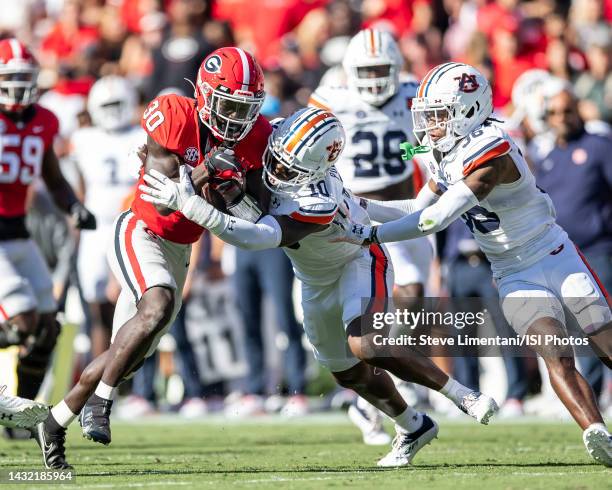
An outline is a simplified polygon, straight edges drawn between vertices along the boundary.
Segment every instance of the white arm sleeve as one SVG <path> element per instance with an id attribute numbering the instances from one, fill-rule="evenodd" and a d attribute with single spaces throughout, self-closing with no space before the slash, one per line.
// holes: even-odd
<path id="1" fill-rule="evenodd" d="M 279 223 L 274 217 L 267 215 L 260 219 L 256 224 L 221 212 L 199 196 L 191 196 L 180 211 L 188 219 L 207 229 L 227 243 L 243 248 L 253 250 L 260 250 L 279 247 L 282 237 L 282 230 Z"/>
<path id="2" fill-rule="evenodd" d="M 370 218 L 374 221 L 385 223 L 399 219 L 405 216 L 422 210 L 434 203 L 439 199 L 438 195 L 430 189 L 429 184 L 426 184 L 420 191 L 415 199 L 387 201 L 370 200 L 366 200 L 367 205 L 366 209 Z"/>
<path id="3" fill-rule="evenodd" d="M 397 220 L 376 227 L 375 240 L 379 242 L 393 242 L 416 238 L 431 234 L 443 230 L 462 214 L 478 204 L 478 200 L 463 180 L 451 186 L 433 205 Z"/>

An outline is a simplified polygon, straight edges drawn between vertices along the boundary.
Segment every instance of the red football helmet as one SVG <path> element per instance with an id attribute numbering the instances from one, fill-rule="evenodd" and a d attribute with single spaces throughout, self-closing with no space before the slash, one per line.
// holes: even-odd
<path id="1" fill-rule="evenodd" d="M 195 95 L 200 119 L 213 133 L 216 137 L 229 142 L 236 142 L 245 137 L 257 119 L 265 95 L 264 88 L 264 76 L 261 68 L 253 56 L 238 47 L 224 47 L 216 50 L 204 59 L 198 71 Z"/>
<path id="2" fill-rule="evenodd" d="M 0 106 L 9 111 L 17 111 L 22 109 L 35 102 L 38 94 L 37 85 L 37 79 L 39 70 L 37 62 L 26 46 L 18 40 L 13 39 L 5 39 L 0 41 Z"/>

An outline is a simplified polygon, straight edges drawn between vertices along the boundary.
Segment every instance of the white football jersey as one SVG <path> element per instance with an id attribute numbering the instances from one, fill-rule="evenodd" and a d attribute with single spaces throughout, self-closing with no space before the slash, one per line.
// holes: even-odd
<path id="1" fill-rule="evenodd" d="M 336 87 L 320 86 L 311 96 L 309 105 L 330 110 L 341 122 L 346 132 L 347 144 L 339 160 L 335 163 L 347 187 L 357 194 L 379 190 L 407 179 L 413 172 L 412 163 L 401 159 L 400 143 L 406 141 L 415 142 L 410 108 L 412 99 L 415 95 L 419 83 L 412 81 L 400 83 L 398 93 L 389 99 L 384 105 L 377 107 L 364 102 L 357 93 L 345 87 Z"/>
<path id="2" fill-rule="evenodd" d="M 122 209 L 122 205 L 138 178 L 138 173 L 141 163 L 135 151 L 140 145 L 146 143 L 146 133 L 138 126 L 134 126 L 123 131 L 113 132 L 108 132 L 96 127 L 88 127 L 77 130 L 72 137 L 72 157 L 76 162 L 85 183 L 85 205 L 96 217 L 99 226 L 111 225 L 113 221 Z"/>
<path id="3" fill-rule="evenodd" d="M 507 153 L 511 158 L 522 176 L 514 183 L 497 185 L 489 195 L 476 206 L 463 214 L 462 218 L 472 232 L 476 241 L 491 263 L 494 277 L 498 278 L 525 269 L 556 248 L 567 238 L 567 234 L 555 221 L 555 209 L 549 196 L 536 186 L 535 179 L 515 142 L 496 124 L 486 123 L 458 142 L 455 147 L 438 162 L 432 152 L 422 155 L 429 166 L 432 177 L 442 191 L 463 179 L 472 171 L 491 159 Z"/>
<path id="4" fill-rule="evenodd" d="M 368 214 L 359 204 L 357 199 L 344 189 L 342 180 L 335 168 L 331 167 L 323 180 L 301 189 L 295 197 L 280 193 L 273 193 L 270 204 L 269 214 L 276 216 L 289 216 L 298 221 L 323 224 L 348 223 L 349 216 L 354 223 L 369 224 Z M 341 235 L 339 226 L 333 225 L 320 232 L 311 234 L 292 247 L 285 247 L 284 250 L 291 261 L 297 278 L 306 284 L 318 286 L 331 284 L 339 278 L 345 265 L 361 255 L 366 248 L 344 242 L 332 243 L 328 240 Z"/>

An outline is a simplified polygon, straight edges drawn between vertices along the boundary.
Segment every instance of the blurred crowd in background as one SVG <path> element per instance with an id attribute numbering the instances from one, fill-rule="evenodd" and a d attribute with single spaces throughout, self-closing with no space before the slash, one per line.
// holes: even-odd
<path id="1" fill-rule="evenodd" d="M 56 152 L 69 163 L 71 134 L 79 127 L 91 124 L 86 109 L 87 94 L 96 79 L 113 73 L 127 78 L 139 89 L 141 107 L 162 91 L 191 96 L 193 88 L 184 79 L 193 80 L 203 58 L 218 46 L 237 45 L 251 52 L 264 68 L 266 93 L 262 114 L 269 118 L 284 116 L 307 104 L 311 92 L 325 79 L 342 84 L 341 61 L 349 39 L 364 26 L 389 30 L 397 38 L 405 61 L 404 72 L 420 79 L 434 66 L 449 59 L 474 65 L 492 81 L 494 109 L 501 120 L 515 121 L 514 132 L 526 131 L 513 89 L 516 80 L 527 70 L 541 69 L 571 85 L 579 101 L 576 107 L 581 120 L 596 123 L 604 134 L 612 121 L 611 27 L 612 0 L 301 0 L 3 0 L 0 16 L 0 38 L 14 36 L 31 46 L 40 64 L 41 104 L 53 109 L 62 125 Z M 160 356 L 149 359 L 132 383 L 123 413 L 133 417 L 171 407 L 190 417 L 223 408 L 232 416 L 283 410 L 296 415 L 314 407 L 304 395 L 332 392 L 333 384 L 317 369 L 302 339 L 299 308 L 293 308 L 291 267 L 281 250 L 255 253 L 231 250 L 205 235 L 195 254 L 197 258 L 189 285 L 185 287 L 186 305 L 170 337 L 160 344 Z M 456 222 L 457 231 L 438 238 L 438 255 L 427 292 L 430 297 L 451 294 L 495 297 L 485 257 L 466 248 L 466 226 Z M 502 398 L 509 398 L 507 414 L 521 415 L 526 395 L 545 389 L 534 359 L 524 359 L 510 367 L 491 359 L 484 362 L 483 377 L 508 379 Z M 67 228 L 46 255 L 57 272 L 58 296 L 74 278 L 74 239 Z M 463 383 L 479 383 L 478 369 L 452 359 L 444 365 Z M 84 365 L 89 349 L 86 311 L 77 337 L 75 370 Z M 604 231 L 598 257 L 610 290 L 612 235 Z M 610 391 L 601 368 L 590 366 L 597 373 L 592 381 L 604 399 Z M 328 406 L 340 405 L 347 394 L 333 391 L 326 400 Z M 269 254 L 264 263 L 279 264 L 277 269 L 257 267 L 265 261 L 260 254 Z M 468 279 L 486 288 L 467 288 Z M 557 410 L 542 402 L 537 410 Z M 423 402 L 424 393 L 414 393 L 416 402 Z M 547 129 L 531 124 L 533 134 Z M 535 135 L 520 134 L 525 140 Z"/>

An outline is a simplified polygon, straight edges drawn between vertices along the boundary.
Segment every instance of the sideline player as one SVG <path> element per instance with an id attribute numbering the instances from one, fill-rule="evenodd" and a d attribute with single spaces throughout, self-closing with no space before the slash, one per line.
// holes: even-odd
<path id="1" fill-rule="evenodd" d="M 106 445 L 111 442 L 110 414 L 114 392 L 119 383 L 138 369 L 145 358 L 153 353 L 161 337 L 170 326 L 180 308 L 181 293 L 189 263 L 190 245 L 199 239 L 203 228 L 164 206 L 155 206 L 141 199 L 141 192 L 137 190 L 132 208 L 116 218 L 113 244 L 107 253 L 111 267 L 122 288 L 115 310 L 113 322 L 113 338 L 110 348 L 91 362 L 84 370 L 78 382 L 63 400 L 52 409 L 47 419 L 36 427 L 35 436 L 41 448 L 45 465 L 51 468 L 69 468 L 65 455 L 65 430 L 79 413 L 84 436 Z M 160 96 L 153 100 L 143 114 L 141 125 L 148 134 L 141 179 L 145 171 L 154 169 L 171 178 L 178 177 L 180 165 L 194 167 L 193 175 L 198 188 L 209 180 L 206 163 L 217 158 L 222 151 L 214 152 L 221 145 L 232 145 L 236 156 L 247 173 L 249 189 L 256 195 L 261 183 L 261 161 L 271 126 L 258 112 L 264 99 L 262 70 L 252 56 L 239 48 L 225 47 L 212 52 L 203 62 L 199 70 L 194 99 L 175 95 Z M 231 200 L 231 211 L 246 216 L 252 215 L 251 208 L 243 201 L 235 202 L 232 188 L 226 190 L 221 183 L 216 190 L 225 200 Z"/>
<path id="2" fill-rule="evenodd" d="M 53 294 L 53 285 L 48 268 L 39 250 L 31 239 L 25 225 L 26 197 L 29 187 L 37 178 L 42 177 L 54 202 L 59 209 L 73 216 L 76 227 L 82 229 L 96 229 L 96 218 L 80 203 L 62 174 L 53 146 L 53 141 L 58 132 L 58 120 L 53 113 L 37 104 L 38 91 L 37 86 L 38 64 L 25 45 L 15 39 L 0 40 L 0 348 L 15 345 L 20 347 L 17 369 L 17 396 L 34 399 L 41 385 L 61 327 L 56 320 L 56 304 Z"/>
<path id="3" fill-rule="evenodd" d="M 346 131 L 348 144 L 335 165 L 347 187 L 358 196 L 385 201 L 412 198 L 418 193 L 423 181 L 423 172 L 416 160 L 406 161 L 401 158 L 400 142 L 410 140 L 414 142 L 410 109 L 418 84 L 415 80 L 399 81 L 403 62 L 399 47 L 391 34 L 385 30 L 365 29 L 356 34 L 349 42 L 343 61 L 347 83 L 345 87 L 320 86 L 312 95 L 308 105 L 329 110 L 337 116 Z M 428 237 L 415 240 L 391 243 L 388 248 L 395 272 L 394 297 L 403 299 L 424 296 L 433 254 L 433 249 Z M 349 417 L 362 431 L 365 444 L 388 444 L 389 437 L 382 427 L 380 414 L 361 400 L 356 400 L 349 409 Z"/>
<path id="4" fill-rule="evenodd" d="M 432 150 L 426 155 L 433 177 L 414 200 L 388 202 L 372 201 L 366 202 L 368 213 L 384 225 L 348 227 L 343 240 L 356 244 L 368 245 L 417 238 L 439 231 L 461 216 L 490 262 L 506 319 L 519 335 L 567 337 L 563 306 L 572 314 L 603 362 L 611 368 L 612 337 L 609 299 L 598 279 L 562 228 L 556 224 L 554 207 L 548 195 L 536 186 L 535 180 L 516 144 L 490 117 L 492 110 L 491 90 L 487 80 L 473 66 L 457 63 L 446 63 L 431 70 L 420 84 L 417 97 L 413 102 L 414 131 Z M 541 342 L 533 348 L 545 360 L 552 387 L 583 431 L 583 440 L 589 454 L 599 463 L 612 467 L 612 440 L 599 411 L 592 389 L 576 369 L 571 346 L 559 347 Z"/>
<path id="5" fill-rule="evenodd" d="M 112 329 L 114 306 L 109 300 L 106 293 L 110 271 L 106 258 L 107 249 L 113 238 L 113 222 L 121 210 L 121 204 L 132 190 L 138 176 L 139 162 L 133 155 L 135 149 L 145 142 L 146 136 L 142 129 L 134 123 L 137 104 L 137 92 L 126 79 L 116 76 L 108 76 L 100 79 L 93 86 L 89 94 L 87 108 L 94 126 L 78 129 L 71 137 L 72 157 L 76 163 L 84 189 L 85 203 L 96 215 L 98 225 L 96 231 L 81 232 L 78 252 L 77 269 L 83 296 L 88 305 L 92 321 L 92 354 L 94 358 L 106 350 L 110 343 Z"/>
<path id="6" fill-rule="evenodd" d="M 364 223 L 369 222 L 367 214 L 344 188 L 342 180 L 333 165 L 344 149 L 345 137 L 342 125 L 331 112 L 308 107 L 299 111 L 278 124 L 270 136 L 264 157 L 264 183 L 272 193 L 268 215 L 254 223 L 224 214 L 195 194 L 186 167 L 182 165 L 179 185 L 153 169 L 144 176 L 148 186 L 140 186 L 143 199 L 181 211 L 186 216 L 230 244 L 250 249 L 284 247 L 302 284 L 302 304 L 304 312 L 304 327 L 319 362 L 330 369 L 339 384 L 355 391 L 395 421 L 397 433 L 391 452 L 379 462 L 379 466 L 401 466 L 409 464 L 417 451 L 437 436 L 438 426 L 432 419 L 408 406 L 385 370 L 407 381 L 414 382 L 442 392 L 461 409 L 485 425 L 497 408 L 494 400 L 463 386 L 438 369 L 429 359 L 416 352 L 406 352 L 401 356 L 375 356 L 371 344 L 372 312 L 385 310 L 393 283 L 393 268 L 383 247 L 375 245 L 367 249 L 350 244 L 329 243 L 330 239 L 339 234 L 331 222 L 345 220 L 349 215 Z"/>

